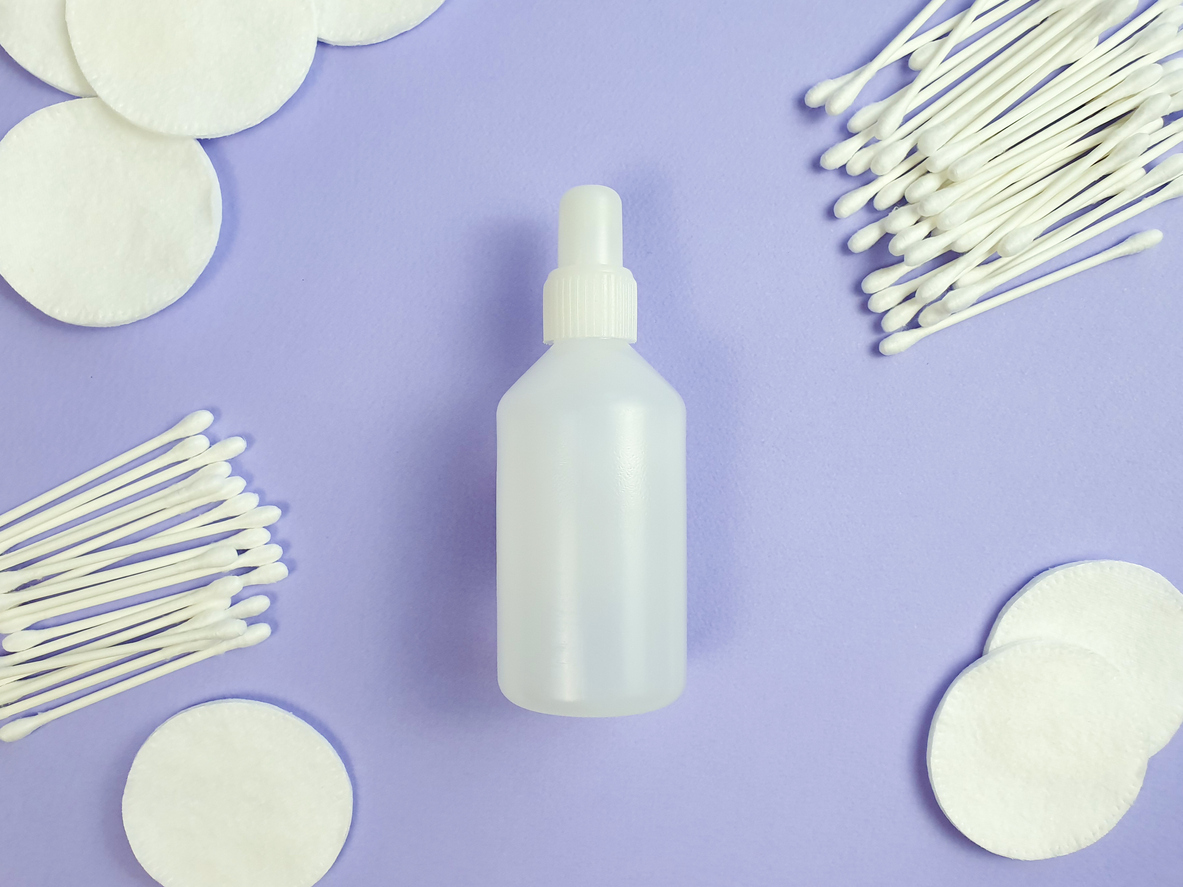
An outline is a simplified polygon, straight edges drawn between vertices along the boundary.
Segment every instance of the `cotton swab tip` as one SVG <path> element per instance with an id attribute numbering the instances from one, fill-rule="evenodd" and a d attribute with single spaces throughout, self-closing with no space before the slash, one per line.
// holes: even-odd
<path id="1" fill-rule="evenodd" d="M 232 642 L 235 648 L 241 649 L 257 645 L 268 639 L 271 634 L 271 627 L 266 623 L 256 623 L 251 625 L 242 636 Z"/>
<path id="2" fill-rule="evenodd" d="M 247 631 L 248 627 L 247 623 L 243 619 L 236 618 L 234 619 L 227 619 L 217 625 L 211 630 L 210 635 L 211 639 L 222 640 L 232 640 L 240 637 Z"/>
<path id="3" fill-rule="evenodd" d="M 203 554 L 182 562 L 186 568 L 215 568 L 226 567 L 238 560 L 239 556 L 238 549 L 232 544 L 220 544 L 210 548 Z"/>
<path id="4" fill-rule="evenodd" d="M 283 550 L 279 545 L 270 543 L 245 552 L 232 559 L 233 569 L 264 566 L 279 560 L 283 554 Z"/>
<path id="5" fill-rule="evenodd" d="M 211 459 L 228 460 L 236 457 L 245 451 L 247 444 L 243 438 L 235 436 L 220 441 L 211 447 L 208 455 Z"/>
<path id="6" fill-rule="evenodd" d="M 924 330 L 905 330 L 893 334 L 881 340 L 879 344 L 879 350 L 881 354 L 888 356 L 896 355 L 906 350 L 926 335 Z"/>
<path id="7" fill-rule="evenodd" d="M 271 605 L 271 599 L 266 595 L 255 595 L 233 606 L 227 611 L 227 615 L 241 619 L 253 618 L 267 611 Z"/>
<path id="8" fill-rule="evenodd" d="M 845 82 L 847 78 L 834 78 L 821 81 L 808 90 L 804 98 L 805 104 L 812 109 L 822 107 L 838 88 Z"/>
<path id="9" fill-rule="evenodd" d="M 275 584 L 287 578 L 289 574 L 288 567 L 279 561 L 259 567 L 246 574 L 242 578 L 245 585 L 254 586 Z"/>
<path id="10" fill-rule="evenodd" d="M 1152 248 L 1162 242 L 1164 234 L 1160 229 L 1150 229 L 1131 236 L 1119 245 L 1120 249 L 1119 255 L 1123 256 L 1132 255 Z"/>
<path id="11" fill-rule="evenodd" d="M 232 597 L 241 591 L 246 586 L 241 576 L 227 576 L 214 581 L 201 590 L 201 599 L 221 597 Z"/>
<path id="12" fill-rule="evenodd" d="M 8 743 L 17 741 L 26 737 L 40 727 L 42 723 L 39 716 L 31 716 L 12 721 L 0 728 L 0 741 Z"/>
<path id="13" fill-rule="evenodd" d="M 43 635 L 41 631 L 33 630 L 23 630 L 8 635 L 4 638 L 2 646 L 7 653 L 16 653 L 23 652 L 37 645 Z"/>
<path id="14" fill-rule="evenodd" d="M 243 551 L 259 547 L 268 543 L 271 538 L 270 532 L 262 528 L 249 528 L 233 536 L 226 541 L 238 550 Z"/>
<path id="15" fill-rule="evenodd" d="M 184 460 L 200 454 L 210 447 L 211 443 L 205 435 L 198 434 L 181 440 L 170 449 L 169 455 L 178 461 Z"/>
<path id="16" fill-rule="evenodd" d="M 200 433 L 210 427 L 214 420 L 213 414 L 207 410 L 198 410 L 188 415 L 169 430 L 168 434 L 173 435 L 177 438 L 186 437 Z"/>
<path id="17" fill-rule="evenodd" d="M 275 506 L 259 506 L 242 515 L 238 524 L 252 528 L 270 526 L 278 521 L 282 515 L 282 510 Z"/>

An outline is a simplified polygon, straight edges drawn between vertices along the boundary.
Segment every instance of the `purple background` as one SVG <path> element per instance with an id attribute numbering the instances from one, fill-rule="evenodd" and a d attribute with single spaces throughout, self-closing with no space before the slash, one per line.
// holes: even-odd
<path id="1" fill-rule="evenodd" d="M 815 158 L 843 134 L 840 122 L 801 106 L 803 88 L 869 58 L 920 3 L 709 2 L 698 0 L 495 2 L 451 0 L 419 29 L 373 48 L 321 47 L 306 85 L 278 115 L 248 132 L 206 144 L 225 191 L 226 221 L 213 263 L 186 298 L 152 319 L 114 330 L 75 329 L 43 317 L 0 282 L 0 511 L 152 435 L 199 406 L 219 412 L 213 435 L 247 434 L 253 445 L 236 463 L 266 500 L 286 507 L 277 531 L 293 576 L 274 590 L 276 636 L 262 647 L 207 663 L 74 715 L 0 752 L 0 883 L 22 887 L 148 885 L 121 832 L 121 785 L 138 746 L 163 719 L 201 700 L 240 694 L 285 704 L 323 730 L 343 753 L 356 784 L 355 828 L 326 885 L 979 885 L 1177 884 L 1183 867 L 1183 739 L 1153 758 L 1140 800 L 1107 838 L 1067 859 L 1025 864 L 992 856 L 960 836 L 939 813 L 924 774 L 924 740 L 933 708 L 951 678 L 976 656 L 999 606 L 1035 572 L 1077 558 L 1135 560 L 1183 583 L 1179 277 L 1183 270 L 1173 205 L 1140 220 L 1168 231 L 1162 249 L 1105 267 L 884 359 L 856 281 L 887 258 L 883 248 L 853 258 L 842 244 L 871 214 L 835 222 L 828 209 L 850 180 L 818 169 Z M 589 181 L 615 186 L 626 204 L 626 261 L 641 284 L 641 352 L 684 394 L 690 416 L 690 676 L 685 696 L 663 712 L 617 720 L 566 720 L 519 711 L 499 695 L 494 675 L 494 410 L 501 393 L 542 353 L 540 288 L 553 262 L 557 200 L 567 187 Z M 62 97 L 0 55 L 0 131 Z"/>

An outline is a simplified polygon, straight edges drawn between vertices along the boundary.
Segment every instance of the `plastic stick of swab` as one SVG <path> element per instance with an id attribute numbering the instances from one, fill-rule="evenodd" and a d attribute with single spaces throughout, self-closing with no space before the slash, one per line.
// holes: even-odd
<path id="1" fill-rule="evenodd" d="M 1021 286 L 978 303 L 933 325 L 894 333 L 881 341 L 878 348 L 883 355 L 898 355 L 921 339 L 975 316 L 1109 261 L 1143 251 L 1156 245 L 1162 240 L 1162 232 L 1155 228 L 1132 236 L 1117 246 Z"/>
<path id="2" fill-rule="evenodd" d="M 1156 64 L 1139 68 L 1102 95 L 1076 110 L 1053 121 L 1048 121 L 1041 117 L 1036 117 L 1031 128 L 1021 127 L 1017 133 L 1018 139 L 1013 145 L 1004 140 L 980 147 L 950 165 L 946 173 L 955 181 L 966 181 L 983 170 L 989 170 L 992 162 L 1000 158 L 1014 159 L 1007 151 L 1019 144 L 1029 154 L 1035 144 L 1045 144 L 1054 138 L 1061 143 L 1066 139 L 1078 137 L 1122 116 L 1138 107 L 1163 75 L 1163 67 Z M 1033 135 L 1040 136 L 1029 145 L 1025 141 Z"/>
<path id="3" fill-rule="evenodd" d="M 133 574 L 105 581 L 88 583 L 79 589 L 66 589 L 59 594 L 52 588 L 45 592 L 38 586 L 0 596 L 0 611 L 5 613 L 0 620 L 19 613 L 31 613 L 43 603 L 63 604 L 157 581 L 208 567 L 222 568 L 234 562 L 239 556 L 233 545 L 217 544 L 185 559 L 138 574 Z"/>
<path id="4" fill-rule="evenodd" d="M 83 571 L 79 573 L 73 571 L 26 589 L 12 593 L 9 598 L 22 602 L 98 585 L 116 580 L 148 573 L 161 568 L 170 567 L 200 556 L 220 546 L 228 546 L 243 552 L 269 543 L 271 536 L 268 530 L 260 528 L 252 528 L 243 531 L 230 538 L 136 562 L 112 569 L 93 572 Z"/>
<path id="5" fill-rule="evenodd" d="M 228 640 L 241 636 L 248 627 L 244 621 L 236 619 L 225 619 L 211 625 L 179 631 L 174 635 L 162 633 L 145 640 L 78 650 L 59 654 L 50 658 L 6 666 L 0 670 L 0 677 L 9 678 L 40 674 L 50 670 L 70 667 L 108 658 L 111 653 L 129 654 L 150 652 L 171 646 L 193 643 Z"/>
<path id="6" fill-rule="evenodd" d="M 0 658 L 0 663 L 19 662 L 70 647 L 189 610 L 197 611 L 224 603 L 228 606 L 230 599 L 244 589 L 240 577 L 227 575 L 203 587 L 45 629 L 29 629 L 6 635 L 2 646 L 10 655 Z"/>
<path id="7" fill-rule="evenodd" d="M 68 511 L 14 533 L 5 543 L 4 548 L 10 548 L 14 544 L 44 533 L 70 522 L 182 475 L 190 473 L 209 465 L 234 458 L 245 449 L 245 441 L 241 438 L 229 438 L 199 452 L 188 459 Z"/>
<path id="8" fill-rule="evenodd" d="M 1118 195 L 1091 212 L 1037 240 L 1029 251 L 997 272 L 989 274 L 977 282 L 958 286 L 947 295 L 943 301 L 927 307 L 921 317 L 922 326 L 934 325 L 950 315 L 966 309 L 993 289 L 1128 220 L 1165 202 L 1183 195 L 1183 178 L 1176 178 L 1156 193 L 1139 200 L 1126 193 Z M 1161 185 L 1155 170 L 1144 178 L 1141 194 Z M 1126 209 L 1095 222 L 1098 217 L 1113 212 L 1113 208 L 1125 205 Z"/>
<path id="9" fill-rule="evenodd" d="M 854 136 L 832 147 L 822 158 L 823 167 L 832 169 L 845 164 L 849 174 L 858 175 L 870 168 L 880 175 L 899 164 L 917 143 L 923 126 L 933 125 L 970 103 L 998 72 L 1008 70 L 1021 59 L 1029 34 L 1046 16 L 1029 17 L 1029 13 L 1040 12 L 1042 4 L 1038 4 L 986 37 L 940 78 L 927 86 L 916 98 L 917 113 L 903 123 L 892 136 L 876 145 L 868 145 L 874 137 L 874 124 L 891 98 L 868 106 L 856 114 L 852 121 L 859 130 Z M 994 57 L 989 58 L 1002 46 L 1006 47 Z M 972 70 L 987 59 L 979 69 Z"/>
<path id="10" fill-rule="evenodd" d="M 210 644 L 196 644 L 166 646 L 157 651 L 144 654 L 121 654 L 116 650 L 110 650 L 108 657 L 17 682 L 0 689 L 0 693 L 18 692 L 18 697 L 11 702 L 0 705 L 0 718 L 4 718 L 40 707 L 47 703 L 82 690 L 179 656 Z M 34 684 L 39 688 L 36 693 L 27 693 L 21 685 L 26 683 Z"/>
<path id="11" fill-rule="evenodd" d="M 160 578 L 141 582 L 137 584 L 114 583 L 112 590 L 94 595 L 90 589 L 66 594 L 43 602 L 28 604 L 0 614 L 0 633 L 8 633 L 24 629 L 40 621 L 103 605 L 183 583 L 238 569 L 268 565 L 282 557 L 282 548 L 272 543 L 238 555 L 230 549 L 237 557 L 226 562 L 226 558 L 220 553 L 211 552 L 200 559 L 204 564 L 182 572 L 163 572 Z"/>
<path id="12" fill-rule="evenodd" d="M 22 567 L 21 572 L 33 570 L 40 572 L 61 572 L 56 568 L 92 553 L 103 554 L 104 546 L 123 539 L 212 502 L 218 503 L 211 509 L 183 522 L 164 529 L 143 541 L 158 540 L 169 534 L 178 534 L 206 526 L 213 527 L 242 516 L 258 508 L 259 496 L 254 493 L 240 493 L 222 501 L 215 497 L 205 501 L 186 502 L 165 510 L 49 556 L 30 566 Z"/>
<path id="13" fill-rule="evenodd" d="M 965 14 L 960 13 L 913 37 L 899 47 L 871 76 L 878 70 L 918 51 L 949 32 Z M 844 75 L 821 81 L 806 93 L 805 102 L 811 108 L 822 107 L 839 87 L 863 73 L 871 62 Z M 974 21 L 970 37 L 1019 8 L 1028 4 L 1032 0 L 1007 0 Z M 924 65 L 919 59 L 917 65 L 908 64 L 915 70 Z M 928 60 L 922 55 L 921 60 Z"/>
<path id="14" fill-rule="evenodd" d="M 173 661 L 131 678 L 125 680 L 46 712 L 12 721 L 0 728 L 0 741 L 11 742 L 21 739 L 48 723 L 93 704 L 144 684 L 152 680 L 229 651 L 254 646 L 266 640 L 272 631 L 267 623 L 257 623 L 250 626 L 243 635 L 232 640 L 223 641 L 205 649 L 189 653 Z"/>
<path id="15" fill-rule="evenodd" d="M 1004 258 L 970 272 L 957 282 L 958 288 L 975 285 L 983 279 L 1011 266 L 1016 258 L 1025 260 L 1031 256 L 1034 250 L 1048 250 L 1120 209 L 1134 203 L 1142 197 L 1183 175 L 1183 155 L 1172 155 L 1139 178 L 1132 180 L 1125 189 L 1107 198 L 1101 203 L 1090 210 L 1042 236 L 1018 257 Z M 1154 148 L 1136 160 L 1137 165 L 1149 163 L 1158 154 L 1158 148 Z"/>
<path id="16" fill-rule="evenodd" d="M 959 100 L 967 90 L 975 88 L 979 79 L 989 70 L 1007 60 L 1012 50 L 1008 49 L 980 70 L 958 83 L 965 75 L 1022 31 L 1035 25 L 1027 20 L 1027 11 L 980 41 L 934 83 L 929 84 L 917 98 L 917 105 L 932 101 L 904 124 L 891 141 L 903 141 L 907 135 L 952 103 Z M 833 146 L 821 156 L 821 165 L 827 169 L 835 169 L 846 164 L 848 174 L 859 175 L 870 167 L 884 146 L 866 147 L 875 138 L 874 125 L 889 99 L 867 105 L 853 116 L 847 126 L 854 134 L 849 138 Z M 892 166 L 900 162 L 914 144 L 914 140 L 894 149 L 899 154 Z"/>
<path id="17" fill-rule="evenodd" d="M 203 435 L 196 435 L 184 439 L 159 456 L 141 465 L 115 476 L 109 480 L 74 495 L 55 505 L 10 525 L 0 532 L 0 551 L 5 551 L 24 539 L 29 538 L 62 523 L 68 522 L 117 500 L 109 500 L 101 498 L 143 477 L 174 463 L 184 462 L 208 449 L 211 442 Z M 102 500 L 85 511 L 82 506 Z"/>
<path id="18" fill-rule="evenodd" d="M 212 424 L 213 416 L 209 411 L 201 410 L 190 414 L 165 432 L 107 461 L 0 515 L 0 526 L 4 526 L 30 513 L 167 444 L 202 432 Z"/>
<path id="19" fill-rule="evenodd" d="M 0 558 L 0 570 L 30 563 L 36 559 L 84 541 L 105 536 L 109 533 L 134 526 L 149 526 L 169 519 L 215 501 L 223 501 L 242 492 L 246 482 L 241 478 L 219 476 L 230 473 L 229 463 L 222 462 L 207 466 L 210 475 L 182 483 L 95 518 L 68 530 L 14 551 Z"/>
<path id="20" fill-rule="evenodd" d="M 1047 17 L 1042 4 L 1038 2 L 975 43 L 942 70 L 941 76 L 926 86 L 916 97 L 913 107 L 918 107 L 954 84 L 985 61 L 990 60 L 987 67 L 998 63 L 990 57 Z M 902 95 L 907 85 L 886 98 L 863 107 L 850 118 L 847 127 L 850 132 L 857 133 L 871 130 L 884 109 Z"/>
<path id="21" fill-rule="evenodd" d="M 929 0 L 920 12 L 866 65 L 855 75 L 832 92 L 825 104 L 826 112 L 831 115 L 842 113 L 852 104 L 862 90 L 878 70 L 886 64 L 896 51 L 908 41 L 946 0 Z M 960 19 L 951 33 L 961 30 L 957 40 L 961 39 L 967 27 L 961 27 L 963 23 Z M 975 0 L 975 5 L 979 7 L 984 0 Z"/>
<path id="22" fill-rule="evenodd" d="M 974 19 L 983 12 L 985 6 L 991 0 L 973 0 L 972 4 L 948 35 L 942 38 L 931 58 L 925 64 L 903 95 L 896 99 L 884 111 L 876 125 L 876 135 L 881 139 L 888 137 L 900 127 L 912 102 L 921 89 L 937 76 L 941 65 L 950 51 L 966 36 Z"/>
<path id="23" fill-rule="evenodd" d="M 969 133 L 979 130 L 1011 106 L 1055 69 L 1069 63 L 1080 56 L 1095 37 L 1096 16 L 1090 16 L 1081 21 L 1066 15 L 1059 15 L 1040 28 L 1021 61 L 1004 74 L 995 75 L 970 106 L 962 108 L 957 115 L 947 115 L 943 126 L 959 133 Z M 928 132 L 918 135 L 917 143 L 926 142 L 922 150 L 929 147 Z"/>
<path id="24" fill-rule="evenodd" d="M 195 527 L 179 533 L 164 531 L 137 542 L 86 554 L 52 563 L 42 561 L 19 570 L 0 572 L 0 593 L 8 592 L 30 582 L 55 575 L 64 577 L 88 574 L 142 553 L 180 544 L 192 542 L 227 533 L 267 527 L 277 522 L 283 513 L 276 506 L 258 506 L 236 517 Z"/>
<path id="25" fill-rule="evenodd" d="M 1081 120 L 1090 115 L 1086 108 L 1098 108 L 1129 95 L 1135 95 L 1154 84 L 1141 82 L 1147 77 L 1145 70 L 1154 66 L 1152 62 L 1135 63 L 1125 68 L 1126 56 L 1133 58 L 1147 54 L 1136 48 L 1116 55 L 1110 66 L 1099 67 L 1091 74 L 1063 87 L 1055 95 L 1048 87 L 1038 90 L 1028 99 L 978 132 L 965 134 L 951 130 L 926 134 L 934 139 L 928 146 L 930 170 L 942 170 L 972 152 L 992 157 L 1070 114 Z M 932 150 L 932 143 L 952 135 L 958 136 L 955 141 L 936 150 Z M 1169 28 L 1170 33 L 1177 35 L 1177 30 Z"/>

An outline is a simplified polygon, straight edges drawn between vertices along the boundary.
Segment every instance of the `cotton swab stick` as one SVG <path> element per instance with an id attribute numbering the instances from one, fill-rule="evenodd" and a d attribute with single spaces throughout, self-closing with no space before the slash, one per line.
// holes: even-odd
<path id="1" fill-rule="evenodd" d="M 1183 179 L 1176 179 L 1157 193 L 1134 203 L 1127 208 L 1066 238 L 1046 238 L 1055 241 L 1040 249 L 1039 240 L 1031 251 L 1018 260 L 1007 264 L 1004 268 L 975 283 L 957 287 L 947 295 L 943 301 L 928 306 L 921 315 L 921 326 L 926 327 L 936 325 L 949 316 L 965 310 L 995 288 L 1053 259 L 1059 255 L 1164 202 L 1183 195 Z M 1120 195 L 1112 200 L 1119 205 L 1129 201 Z"/>
<path id="2" fill-rule="evenodd" d="M 1109 261 L 1141 252 L 1158 244 L 1163 238 L 1162 232 L 1155 228 L 1133 236 L 1117 246 L 1019 287 L 978 303 L 933 325 L 916 329 L 897 332 L 880 341 L 879 351 L 885 355 L 899 354 L 920 340 L 965 320 Z"/>
<path id="3" fill-rule="evenodd" d="M 6 635 L 2 646 L 11 655 L 0 658 L 0 663 L 25 660 L 83 643 L 190 609 L 200 610 L 225 601 L 228 607 L 231 598 L 239 593 L 244 586 L 240 576 L 227 576 L 217 580 L 204 587 L 171 595 L 144 603 L 45 629 L 28 629 Z"/>
<path id="4" fill-rule="evenodd" d="M 913 101 L 922 88 L 938 76 L 939 68 L 952 48 L 964 38 L 968 32 L 973 20 L 982 13 L 983 9 L 990 0 L 973 0 L 972 4 L 949 34 L 942 39 L 932 56 L 918 73 L 903 95 L 893 101 L 891 105 L 884 111 L 876 125 L 876 135 L 881 139 L 887 138 L 898 129 Z"/>
<path id="5" fill-rule="evenodd" d="M 59 593 L 58 589 L 51 587 L 44 591 L 40 586 L 0 596 L 0 612 L 7 611 L 7 615 L 33 612 L 42 602 L 67 603 L 166 579 L 198 569 L 211 568 L 222 568 L 234 562 L 239 556 L 236 548 L 232 545 L 219 543 L 208 548 L 204 548 L 182 560 L 138 574 L 131 574 L 104 581 L 86 583 L 79 589 L 66 588 Z"/>
<path id="6" fill-rule="evenodd" d="M 44 713 L 19 719 L 0 727 L 0 741 L 11 742 L 21 739 L 48 723 L 93 704 L 194 664 L 233 650 L 251 647 L 263 642 L 271 635 L 270 626 L 265 623 L 255 623 L 242 636 L 232 640 L 221 642 L 211 647 L 184 655 L 176 660 L 63 705 Z"/>
<path id="7" fill-rule="evenodd" d="M 224 572 L 251 567 L 265 566 L 278 560 L 282 555 L 282 548 L 274 544 L 268 544 L 244 553 L 227 562 L 224 554 L 211 552 L 200 559 L 201 565 L 182 572 L 163 572 L 159 578 L 130 585 L 121 582 L 112 584 L 113 589 L 96 595 L 89 590 L 70 593 L 41 602 L 21 606 L 0 614 L 0 633 L 19 631 L 45 619 L 56 618 L 77 611 L 103 605 Z"/>
<path id="8" fill-rule="evenodd" d="M 240 438 L 231 438 L 207 448 L 186 460 L 75 508 L 15 533 L 4 543 L 4 548 L 10 548 L 14 544 L 44 533 L 119 501 L 123 500 L 181 475 L 188 474 L 208 465 L 228 460 L 240 454 L 245 448 L 245 442 Z"/>
<path id="9" fill-rule="evenodd" d="M 44 531 L 36 528 L 43 526 L 47 529 L 76 518 L 90 511 L 80 511 L 81 507 L 146 475 L 178 462 L 184 462 L 208 449 L 210 445 L 209 439 L 202 434 L 183 439 L 160 456 L 102 483 L 75 495 L 52 507 L 12 524 L 0 532 L 0 551 L 6 551 L 23 538 L 29 538 Z M 88 510 L 92 511 L 105 506 L 99 504 Z M 55 521 L 59 516 L 70 514 L 61 521 Z"/>
<path id="10" fill-rule="evenodd" d="M 47 575 L 69 569 L 69 564 L 82 557 L 106 553 L 105 546 L 209 503 L 200 501 L 195 504 L 184 503 L 51 555 L 30 566 L 22 567 L 20 572 L 38 575 Z M 241 493 L 223 501 L 211 500 L 218 503 L 211 509 L 183 522 L 160 531 L 144 541 L 158 540 L 161 545 L 183 540 L 159 541 L 164 537 L 206 527 L 212 529 L 218 526 L 235 529 L 227 524 L 259 509 L 259 496 L 254 493 Z M 223 530 L 214 530 L 215 535 Z M 274 506 L 265 506 L 270 510 Z"/>
<path id="11" fill-rule="evenodd" d="M 219 477 L 223 472 L 229 473 L 229 463 L 219 462 L 209 466 L 210 476 L 192 479 L 90 520 L 68 530 L 0 557 L 0 570 L 31 562 L 42 556 L 90 539 L 133 525 L 151 525 L 213 502 L 226 500 L 240 493 L 245 485 L 244 479 Z"/>
<path id="12" fill-rule="evenodd" d="M 82 571 L 92 572 L 144 552 L 203 539 L 227 533 L 271 526 L 281 518 L 283 512 L 276 506 L 258 506 L 237 516 L 193 527 L 182 532 L 162 531 L 139 542 L 102 550 L 52 563 L 41 562 L 14 572 L 9 577 L 0 572 L 0 593 L 17 587 L 26 582 L 56 574 L 82 575 Z M 239 496 L 257 495 L 244 493 Z"/>
<path id="13" fill-rule="evenodd" d="M 70 572 L 56 578 L 11 594 L 8 599 L 23 602 L 83 588 L 92 587 L 115 580 L 147 573 L 161 568 L 170 567 L 203 555 L 219 547 L 228 546 L 239 551 L 244 551 L 262 546 L 270 541 L 270 534 L 266 529 L 252 528 L 220 541 L 136 562 L 117 568 L 95 572 Z M 0 608 L 5 599 L 0 596 Z"/>
<path id="14" fill-rule="evenodd" d="M 965 14 L 961 13 L 913 37 L 903 44 L 877 69 L 871 75 L 900 59 L 919 52 L 934 41 L 948 33 Z M 822 107 L 838 88 L 864 72 L 871 62 L 849 73 L 838 77 L 821 81 L 806 93 L 805 102 L 811 108 Z M 1028 4 L 1032 0 L 1008 0 L 974 21 L 970 37 L 1019 8 Z M 920 56 L 914 69 L 923 66 L 923 61 L 932 56 L 928 54 Z"/>
<path id="15" fill-rule="evenodd" d="M 213 415 L 209 411 L 201 410 L 190 414 L 167 431 L 36 497 L 21 505 L 0 514 L 0 526 L 5 526 L 24 516 L 169 443 L 198 434 L 208 428 L 213 423 Z"/>
<path id="16" fill-rule="evenodd" d="M 170 646 L 204 642 L 229 640 L 240 636 L 247 630 L 247 623 L 238 619 L 223 619 L 211 625 L 176 632 L 174 635 L 160 634 L 146 640 L 129 642 L 116 645 L 100 646 L 63 653 L 46 660 L 39 660 L 0 667 L 0 678 L 12 678 L 39 674 L 51 670 L 85 664 L 108 658 L 111 653 L 131 654 L 155 651 Z"/>
<path id="17" fill-rule="evenodd" d="M 929 0 L 921 11 L 866 65 L 853 77 L 834 90 L 825 103 L 826 112 L 831 115 L 842 113 L 852 104 L 862 90 L 878 70 L 887 64 L 892 55 L 911 38 L 946 0 Z M 962 27 L 960 20 L 953 30 Z"/>

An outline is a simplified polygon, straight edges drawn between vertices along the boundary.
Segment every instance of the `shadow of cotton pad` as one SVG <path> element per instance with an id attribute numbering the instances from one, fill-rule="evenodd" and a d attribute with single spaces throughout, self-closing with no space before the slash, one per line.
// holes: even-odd
<path id="1" fill-rule="evenodd" d="M 161 136 L 133 127 L 94 97 L 64 102 L 39 110 L 15 126 L 0 142 L 0 273 L 19 294 L 44 313 L 67 323 L 88 326 L 116 326 L 142 319 L 170 305 L 190 288 L 210 260 L 218 240 L 222 211 L 220 189 L 213 167 L 198 141 Z"/>
<path id="2" fill-rule="evenodd" d="M 311 887 L 329 871 L 346 841 L 352 818 L 352 787 L 344 765 L 328 741 L 302 720 L 274 705 L 234 698 L 189 708 L 164 723 L 147 739 L 134 760 L 123 795 L 123 822 L 134 855 L 149 874 L 164 887 Z"/>
<path id="3" fill-rule="evenodd" d="M 1129 677 L 1132 697 L 1146 723 L 1151 754 L 1163 749 L 1183 722 L 1183 595 L 1160 574 L 1139 565 L 1117 561 L 1089 561 L 1053 568 L 1034 578 L 1007 603 L 997 619 L 986 644 L 986 653 L 1019 640 L 1040 638 L 1076 644 L 1100 654 Z"/>
<path id="4" fill-rule="evenodd" d="M 364 45 L 382 42 L 419 25 L 442 5 L 443 0 L 317 0 L 319 38 L 326 43 L 338 45 Z"/>
<path id="5" fill-rule="evenodd" d="M 315 0 L 67 0 L 66 17 L 74 53 L 84 74 L 98 96 L 131 122 L 155 132 L 201 138 L 223 136 L 254 126 L 278 110 L 297 91 L 312 64 L 317 38 Z"/>
<path id="6" fill-rule="evenodd" d="M 35 76 L 60 90 L 76 96 L 90 96 L 94 94 L 77 63 L 69 39 L 65 17 L 65 0 L 0 0 L 0 44 L 18 64 Z"/>
<path id="7" fill-rule="evenodd" d="M 1107 833 L 1121 818 L 1140 792 L 1148 757 L 1146 738 L 1124 676 L 1101 656 L 1082 647 L 1047 641 L 1024 641 L 997 649 L 965 669 L 947 690 L 932 721 L 928 746 L 928 770 L 936 799 L 949 820 L 971 840 L 997 855 L 1026 860 L 1062 856 L 1088 846 Z"/>

